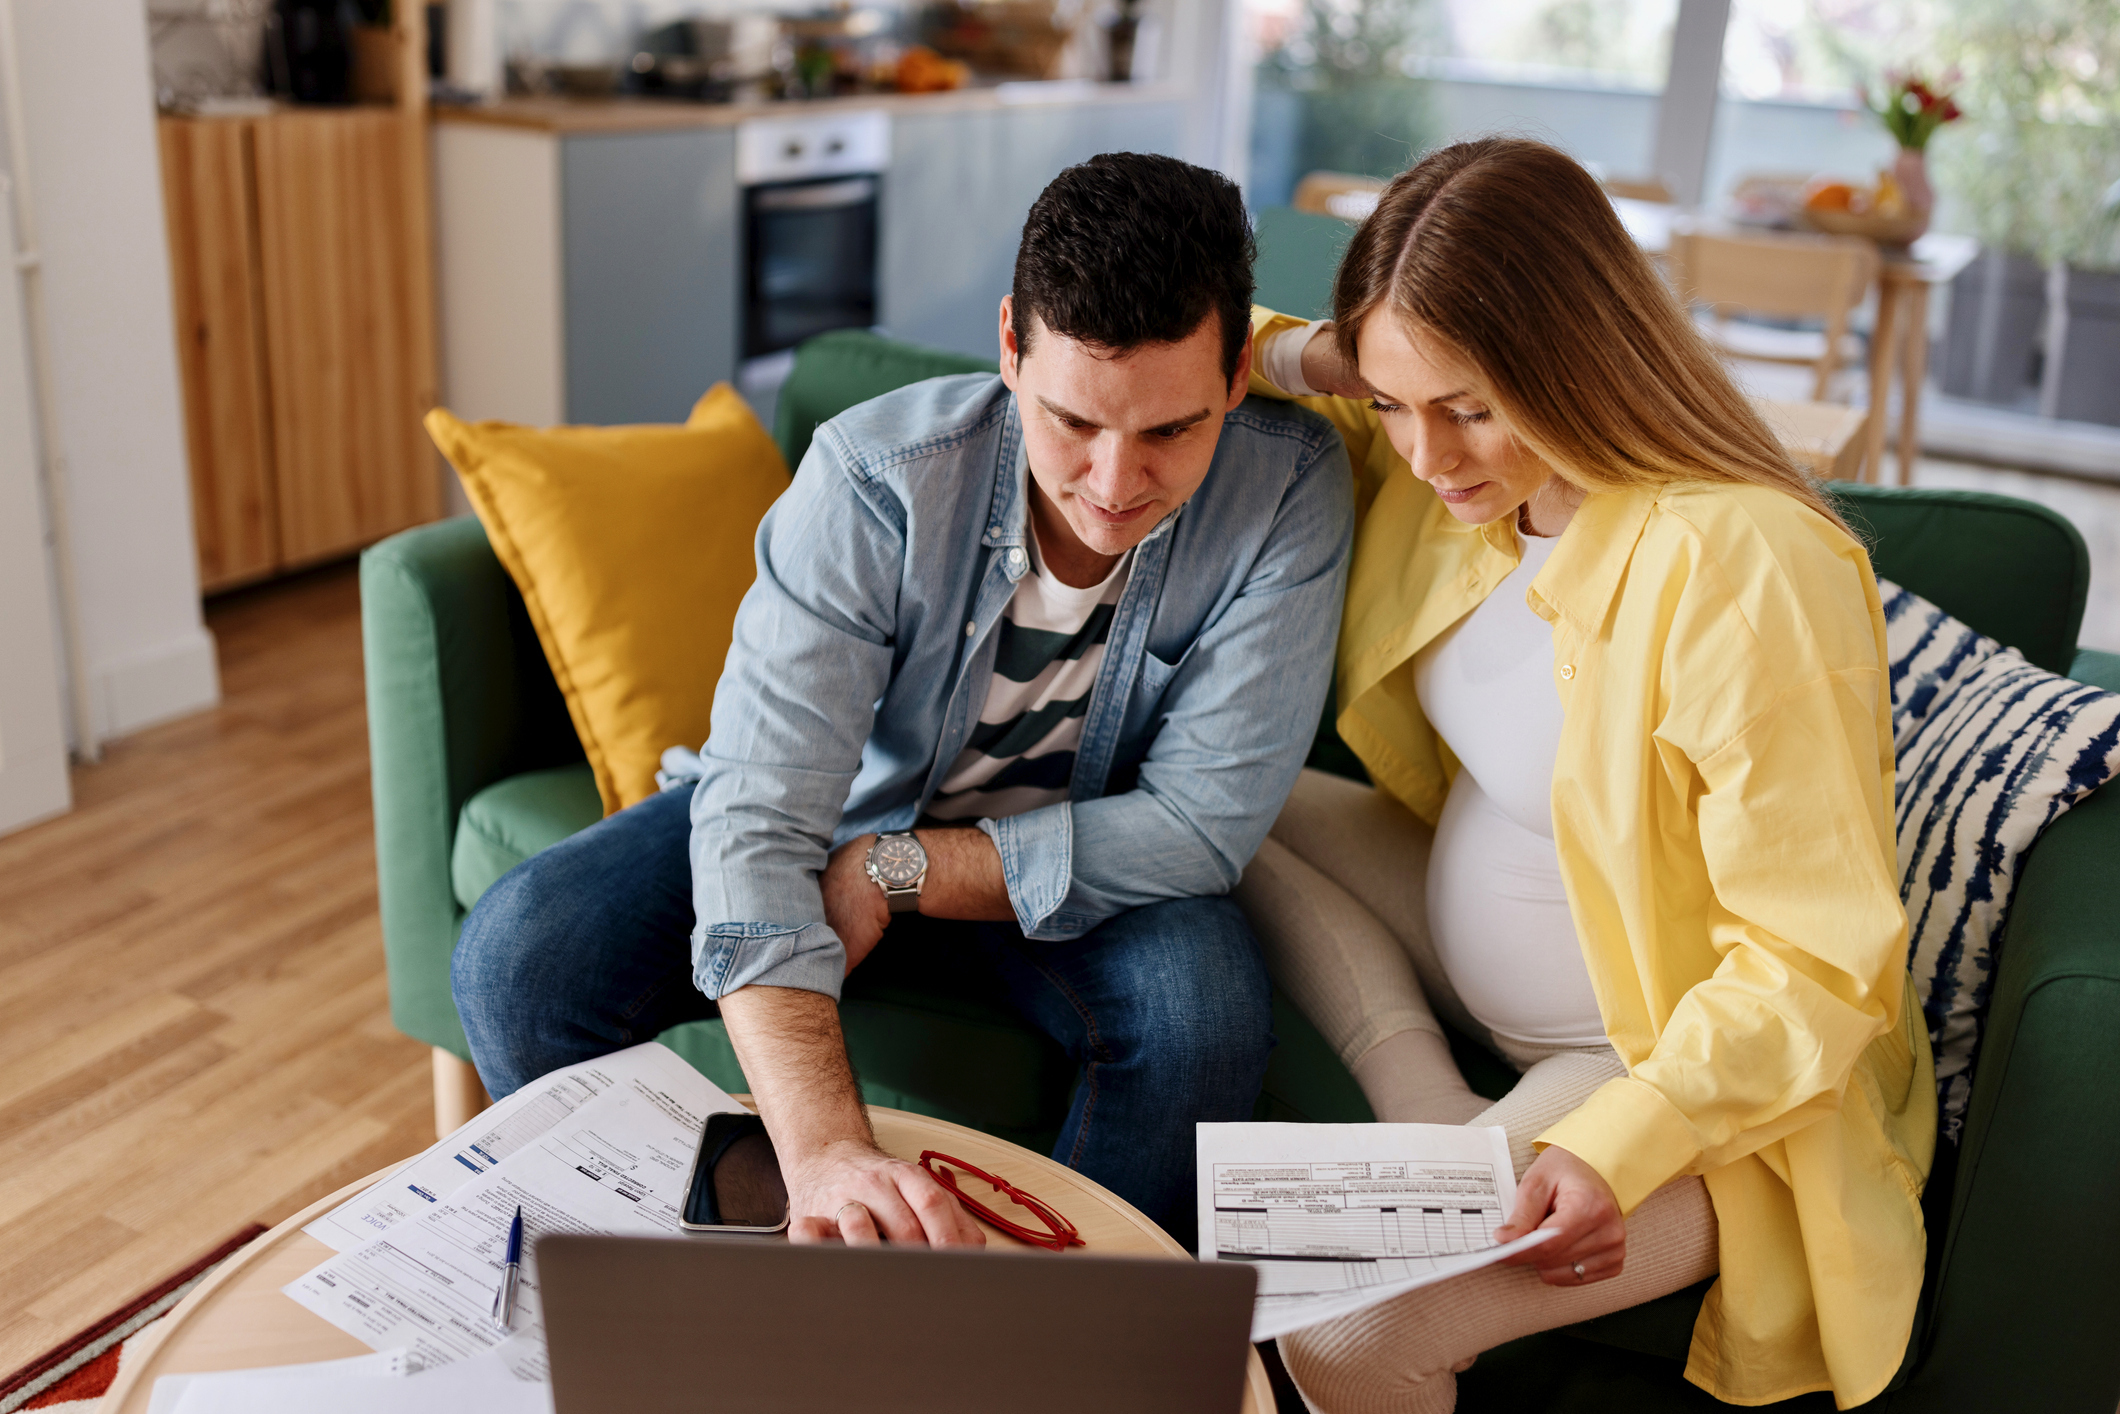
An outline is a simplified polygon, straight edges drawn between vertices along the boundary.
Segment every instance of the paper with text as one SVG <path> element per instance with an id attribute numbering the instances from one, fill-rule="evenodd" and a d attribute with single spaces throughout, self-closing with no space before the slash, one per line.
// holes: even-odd
<path id="1" fill-rule="evenodd" d="M 536 1244 L 544 1235 L 563 1233 L 669 1236 L 681 1232 L 679 1216 L 701 1130 L 709 1113 L 742 1111 L 729 1096 L 680 1061 L 681 1075 L 657 1067 L 625 1065 L 614 1071 L 619 1080 L 449 1195 L 354 1250 L 340 1253 L 282 1289 L 290 1298 L 374 1348 L 405 1346 L 410 1369 L 429 1369 L 497 1351 L 517 1379 L 547 1379 Z M 524 1217 L 524 1252 L 514 1325 L 505 1332 L 490 1317 L 512 1219 L 519 1204 Z"/>
<path id="2" fill-rule="evenodd" d="M 400 1222 L 423 1214 L 524 1146 L 546 1134 L 584 1104 L 623 1079 L 639 1076 L 670 1084 L 679 1083 L 683 1074 L 697 1075 L 684 1060 L 659 1043 L 647 1043 L 554 1072 L 498 1102 L 385 1179 L 307 1225 L 304 1231 L 339 1252 L 351 1251 Z"/>
<path id="3" fill-rule="evenodd" d="M 1501 1246 L 1493 1236 L 1514 1203 L 1515 1181 L 1502 1128 L 1411 1124 L 1202 1123 L 1197 1128 L 1199 1225 L 1202 1259 L 1249 1261 L 1259 1273 L 1252 1333 L 1255 1342 L 1359 1310 L 1398 1294 L 1477 1269 L 1547 1239 L 1544 1230 Z"/>

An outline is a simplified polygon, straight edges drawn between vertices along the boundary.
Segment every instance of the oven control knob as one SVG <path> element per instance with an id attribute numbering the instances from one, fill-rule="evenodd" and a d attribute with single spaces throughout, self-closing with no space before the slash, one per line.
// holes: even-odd
<path id="1" fill-rule="evenodd" d="M 798 140 L 790 140 L 784 146 L 784 156 L 790 159 L 800 158 L 803 154 L 803 144 Z"/>

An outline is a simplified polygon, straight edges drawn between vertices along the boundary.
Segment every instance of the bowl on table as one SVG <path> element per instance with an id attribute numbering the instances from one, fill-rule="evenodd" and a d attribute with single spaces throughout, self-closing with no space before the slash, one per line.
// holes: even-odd
<path id="1" fill-rule="evenodd" d="M 1928 217 L 1920 213 L 1892 214 L 1847 211 L 1806 207 L 1799 212 L 1799 219 L 1812 229 L 1829 234 L 1859 236 L 1884 245 L 1907 246 L 1926 232 Z"/>

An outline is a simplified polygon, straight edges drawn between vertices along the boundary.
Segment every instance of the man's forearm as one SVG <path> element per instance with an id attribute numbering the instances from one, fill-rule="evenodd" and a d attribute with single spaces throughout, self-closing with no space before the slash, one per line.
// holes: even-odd
<path id="1" fill-rule="evenodd" d="M 752 984 L 721 997 L 720 1014 L 759 1111 L 780 1148 L 788 1154 L 812 1154 L 835 1142 L 851 1141 L 873 1146 L 873 1135 L 850 1066 L 834 1000 L 819 992 Z"/>
<path id="2" fill-rule="evenodd" d="M 920 912 L 929 917 L 973 921 L 1012 921 L 1017 917 L 1007 889 L 999 853 L 991 838 L 977 828 L 920 829 L 916 834 L 929 859 L 929 870 L 921 891 Z"/>

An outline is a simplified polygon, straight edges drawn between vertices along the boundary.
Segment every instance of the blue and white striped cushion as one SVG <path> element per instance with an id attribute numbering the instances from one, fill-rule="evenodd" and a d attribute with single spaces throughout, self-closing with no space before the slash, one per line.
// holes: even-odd
<path id="1" fill-rule="evenodd" d="M 1996 948 L 2024 859 L 2042 829 L 2120 770 L 2120 696 L 2042 670 L 1907 590 L 1879 579 L 1887 626 L 1896 764 L 1896 833 L 1911 934 L 1910 962 L 1934 1051 L 1942 1134 L 1955 1142 L 1961 1130 L 1998 959 Z"/>

